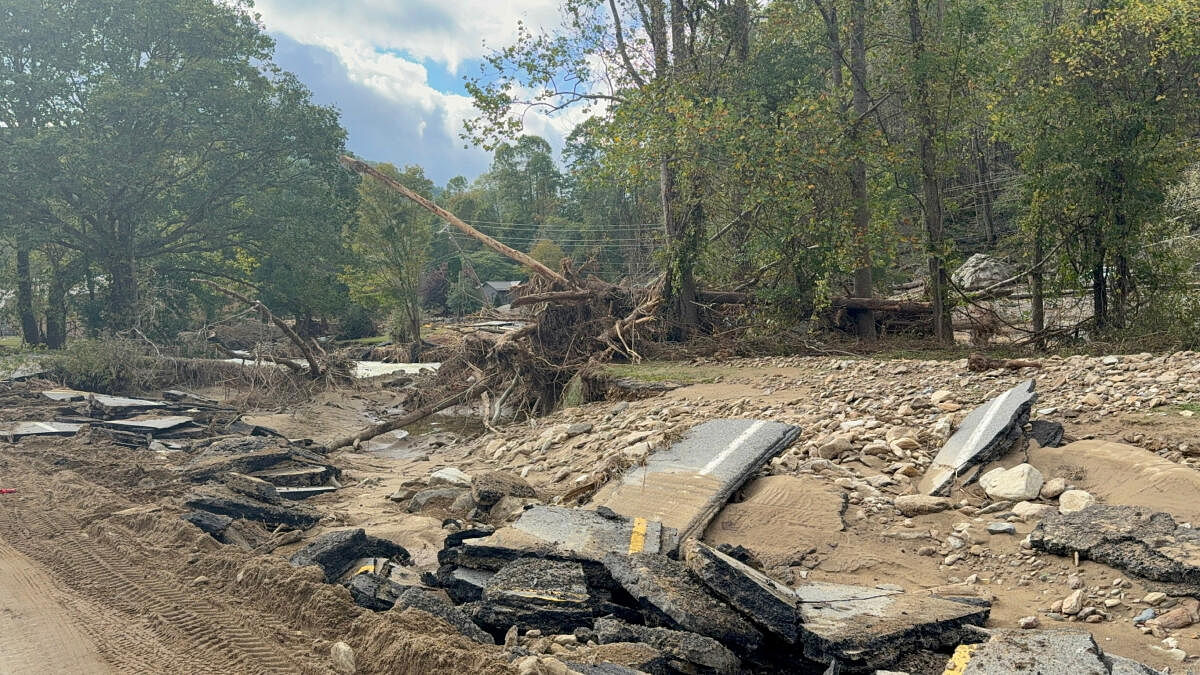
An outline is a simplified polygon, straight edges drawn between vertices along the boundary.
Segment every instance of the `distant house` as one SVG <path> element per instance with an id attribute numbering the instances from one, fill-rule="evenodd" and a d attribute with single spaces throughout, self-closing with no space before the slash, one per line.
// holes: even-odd
<path id="1" fill-rule="evenodd" d="M 480 289 L 483 299 L 486 305 L 494 307 L 510 304 L 512 299 L 511 294 L 521 283 L 520 281 L 487 281 L 482 284 Z"/>

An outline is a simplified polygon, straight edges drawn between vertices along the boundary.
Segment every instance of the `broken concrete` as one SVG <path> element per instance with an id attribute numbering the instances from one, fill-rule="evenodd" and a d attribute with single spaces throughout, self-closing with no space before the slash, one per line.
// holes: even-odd
<path id="1" fill-rule="evenodd" d="M 299 529 L 309 529 L 319 522 L 322 514 L 307 506 L 279 506 L 247 498 L 223 487 L 205 487 L 186 496 L 183 504 L 187 507 L 238 518 L 243 518 L 260 522 L 274 526 L 282 525 Z"/>
<path id="2" fill-rule="evenodd" d="M 317 565 L 324 571 L 327 582 L 332 583 L 346 573 L 357 560 L 369 557 L 377 557 L 397 560 L 402 564 L 407 564 L 409 557 L 407 550 L 391 541 L 366 535 L 364 530 L 360 528 L 332 531 L 315 538 L 307 545 L 292 555 L 289 562 L 296 567 L 311 565 Z"/>
<path id="3" fill-rule="evenodd" d="M 474 641 L 486 644 L 495 644 L 495 639 L 471 620 L 464 612 L 450 603 L 440 592 L 418 587 L 413 587 L 406 590 L 396 601 L 392 609 L 397 612 L 409 608 L 426 612 L 444 621 Z"/>
<path id="4" fill-rule="evenodd" d="M 1101 562 L 1151 580 L 1174 584 L 1190 594 L 1200 594 L 1200 531 L 1178 525 L 1170 514 L 1139 507 L 1094 504 L 1078 512 L 1047 514 L 1029 537 L 1033 548 L 1061 555 L 1071 555 L 1078 553 L 1081 557 Z"/>
<path id="5" fill-rule="evenodd" d="M 712 420 L 692 428 L 683 439 L 667 449 L 654 452 L 643 465 L 629 470 L 621 479 L 610 482 L 595 495 L 593 503 L 627 516 L 659 521 L 679 530 L 681 539 L 701 536 L 708 524 L 738 488 L 769 459 L 789 446 L 800 433 L 800 428 L 791 425 L 759 420 Z"/>
<path id="6" fill-rule="evenodd" d="M 796 597 L 791 589 L 725 554 L 696 540 L 688 540 L 680 549 L 689 570 L 707 586 L 716 595 L 760 626 L 777 635 L 789 644 L 794 643 L 798 637 Z"/>
<path id="7" fill-rule="evenodd" d="M 993 675 L 997 673 L 1059 673 L 1075 675 L 1158 675 L 1158 672 L 1138 662 L 1104 653 L 1090 633 L 1066 630 L 1002 630 L 996 629 L 987 642 L 958 646 L 946 667 L 946 674 L 965 675 Z"/>
<path id="8" fill-rule="evenodd" d="M 464 514 L 472 508 L 473 504 L 470 498 L 470 490 L 465 487 L 440 487 L 423 490 L 413 496 L 407 508 L 410 513 L 417 513 L 432 509 L 439 509 Z"/>
<path id="9" fill-rule="evenodd" d="M 592 625 L 592 600 L 581 563 L 524 557 L 507 565 L 488 580 L 484 588 L 480 605 L 473 616 L 477 621 L 497 634 L 502 634 L 513 625 L 523 630 L 537 629 L 549 633 L 563 633 Z"/>
<path id="10" fill-rule="evenodd" d="M 639 604 L 648 624 L 697 633 L 711 637 L 746 654 L 756 650 L 762 641 L 762 634 L 732 609 L 714 598 L 690 576 L 686 567 L 681 563 L 663 556 L 643 553 L 628 555 L 610 553 L 603 561 L 612 576 Z"/>
<path id="11" fill-rule="evenodd" d="M 515 522 L 486 537 L 463 540 L 459 560 L 460 564 L 475 568 L 496 570 L 515 559 L 528 556 L 587 561 L 599 564 L 610 551 L 622 554 L 642 551 L 653 553 L 672 551 L 676 545 L 675 532 L 658 522 L 623 517 L 604 510 L 596 511 L 547 506 L 535 506 L 523 512 Z"/>
<path id="12" fill-rule="evenodd" d="M 277 493 L 280 498 L 291 500 L 303 500 L 314 496 L 331 493 L 336 491 L 339 487 L 332 485 L 325 485 L 323 486 L 287 487 L 281 487 L 277 488 Z"/>
<path id="13" fill-rule="evenodd" d="M 459 604 L 481 600 L 485 588 L 488 582 L 496 573 L 492 571 L 475 569 L 446 564 L 439 567 L 435 575 L 430 575 L 430 585 L 435 585 L 445 590 L 454 602 Z"/>
<path id="14" fill-rule="evenodd" d="M 946 495 L 953 482 L 970 469 L 998 458 L 1020 437 L 1022 427 L 1026 423 L 1037 396 L 1034 392 L 1034 381 L 1030 379 L 1018 385 L 971 411 L 936 456 L 919 485 L 919 492 L 929 495 Z"/>
<path id="15" fill-rule="evenodd" d="M 41 422 L 32 421 L 28 422 L 16 422 L 0 430 L 0 435 L 7 437 L 10 441 L 29 436 L 66 436 L 75 435 L 84 425 L 80 423 L 52 422 Z"/>
<path id="16" fill-rule="evenodd" d="M 968 625 L 983 626 L 991 609 L 935 597 L 875 588 L 823 583 L 810 583 L 794 589 L 798 600 L 802 649 L 805 657 L 823 663 L 836 662 L 848 670 L 859 671 L 885 667 L 896 661 L 899 656 L 920 649 L 938 650 L 948 648 L 964 641 Z"/>
<path id="17" fill-rule="evenodd" d="M 600 644 L 627 643 L 640 643 L 650 645 L 672 659 L 685 662 L 681 664 L 673 664 L 673 669 L 679 672 L 693 672 L 698 668 L 708 672 L 729 675 L 739 672 L 741 662 L 736 655 L 716 640 L 690 632 L 630 624 L 611 617 L 596 619 L 594 632 L 596 641 Z"/>

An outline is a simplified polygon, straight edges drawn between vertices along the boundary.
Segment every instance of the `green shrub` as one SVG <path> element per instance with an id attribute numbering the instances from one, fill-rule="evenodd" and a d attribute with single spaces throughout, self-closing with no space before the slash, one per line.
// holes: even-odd
<path id="1" fill-rule="evenodd" d="M 76 340 L 69 343 L 66 348 L 47 356 L 44 362 L 49 368 L 54 378 L 66 386 L 85 391 L 110 394 L 130 393 L 140 391 L 152 385 L 155 379 L 155 372 L 139 343 L 125 339 Z"/>

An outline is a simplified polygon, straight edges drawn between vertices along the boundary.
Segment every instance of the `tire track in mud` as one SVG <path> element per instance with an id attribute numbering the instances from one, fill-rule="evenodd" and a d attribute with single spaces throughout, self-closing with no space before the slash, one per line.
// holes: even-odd
<path id="1" fill-rule="evenodd" d="M 53 580 L 39 568 L 35 562 L 0 539 L 0 577 L 3 581 L 3 591 L 0 595 L 0 675 L 40 672 L 85 673 L 110 673 L 111 669 L 79 624 L 72 612 L 58 602 Z"/>
<path id="2" fill-rule="evenodd" d="M 220 607 L 197 594 L 184 592 L 173 574 L 156 566 L 159 562 L 153 554 L 135 557 L 103 541 L 103 537 L 91 537 L 76 521 L 47 504 L 17 511 L 0 508 L 0 535 L 16 548 L 51 571 L 61 583 L 101 605 L 119 610 L 123 623 L 113 627 L 111 615 L 104 624 L 86 626 L 97 647 L 118 670 L 125 672 L 195 672 L 294 673 L 299 671 L 277 645 L 268 642 L 240 622 L 237 609 Z M 154 644 L 144 644 L 148 637 Z"/>

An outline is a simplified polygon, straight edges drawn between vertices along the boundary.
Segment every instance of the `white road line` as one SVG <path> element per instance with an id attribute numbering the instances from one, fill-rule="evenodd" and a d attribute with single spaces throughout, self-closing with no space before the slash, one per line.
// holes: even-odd
<path id="1" fill-rule="evenodd" d="M 716 456 L 706 465 L 699 472 L 700 475 L 708 475 L 741 446 L 761 428 L 767 423 L 763 420 L 759 420 L 750 426 L 725 449 Z"/>

